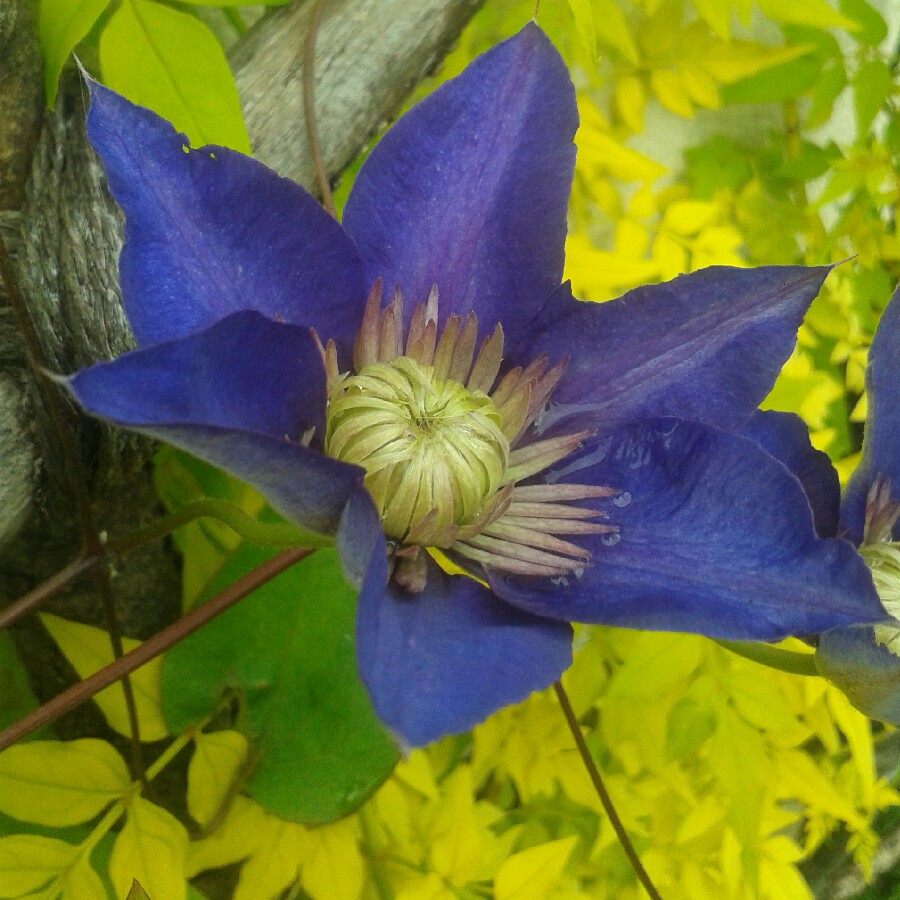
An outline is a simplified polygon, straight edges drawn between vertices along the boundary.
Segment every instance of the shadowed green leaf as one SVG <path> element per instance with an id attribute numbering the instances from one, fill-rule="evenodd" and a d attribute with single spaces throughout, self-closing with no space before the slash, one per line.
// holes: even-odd
<path id="1" fill-rule="evenodd" d="M 209 714 L 226 692 L 237 691 L 244 701 L 242 722 L 257 760 L 246 791 L 272 813 L 290 820 L 311 823 L 330 822 L 356 809 L 393 769 L 399 755 L 372 710 L 356 670 L 353 635 L 355 611 L 354 590 L 343 580 L 335 552 L 324 549 L 277 577 L 166 655 L 163 676 L 163 704 L 166 720 L 178 730 Z M 220 590 L 271 555 L 260 549 L 243 545 L 218 574 L 209 592 Z"/>

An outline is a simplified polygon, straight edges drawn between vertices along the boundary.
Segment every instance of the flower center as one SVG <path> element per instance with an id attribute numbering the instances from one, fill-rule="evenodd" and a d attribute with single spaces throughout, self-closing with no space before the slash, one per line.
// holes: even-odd
<path id="1" fill-rule="evenodd" d="M 324 452 L 333 457 L 366 469 L 366 484 L 381 514 L 386 535 L 393 540 L 406 540 L 413 525 L 435 511 L 430 527 L 436 531 L 471 520 L 502 485 L 509 461 L 509 443 L 502 430 L 503 420 L 493 401 L 481 391 L 471 391 L 451 379 L 438 380 L 434 366 L 425 366 L 405 355 L 386 363 L 373 363 L 342 379 L 330 396 Z"/>
<path id="2" fill-rule="evenodd" d="M 382 309 L 380 281 L 371 290 L 354 347 L 352 372 L 341 372 L 335 342 L 319 343 L 326 375 L 328 395 L 324 449 L 329 456 L 366 469 L 365 483 L 381 514 L 396 582 L 412 594 L 424 589 L 427 571 L 423 547 L 439 547 L 463 568 L 528 576 L 565 577 L 589 565 L 591 553 L 564 537 L 616 533 L 618 528 L 600 521 L 606 513 L 580 503 L 615 496 L 621 492 L 611 487 L 564 483 L 524 483 L 574 451 L 591 432 L 585 431 L 529 442 L 530 426 L 548 401 L 565 368 L 565 360 L 551 367 L 545 354 L 525 366 L 508 368 L 502 375 L 503 333 L 499 323 L 477 348 L 478 324 L 475 314 L 449 316 L 439 331 L 437 289 L 414 308 L 406 326 L 400 292 Z"/>

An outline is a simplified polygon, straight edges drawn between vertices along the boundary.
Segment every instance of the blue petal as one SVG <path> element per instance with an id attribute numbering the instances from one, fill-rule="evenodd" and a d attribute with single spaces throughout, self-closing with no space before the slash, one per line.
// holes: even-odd
<path id="1" fill-rule="evenodd" d="M 838 475 L 826 454 L 812 447 L 807 426 L 799 417 L 791 413 L 758 410 L 739 433 L 757 442 L 763 449 L 782 463 L 798 478 L 809 500 L 812 510 L 817 534 L 821 537 L 834 537 L 837 533 L 840 498 L 840 487 Z"/>
<path id="2" fill-rule="evenodd" d="M 574 459 L 564 460 L 548 480 L 611 486 L 623 492 L 600 505 L 619 532 L 576 540 L 592 552 L 592 564 L 578 574 L 555 580 L 504 577 L 491 572 L 491 584 L 500 597 L 541 616 L 646 629 L 693 632 L 721 638 L 774 641 L 791 634 L 816 633 L 850 623 L 879 621 L 884 615 L 865 565 L 848 542 L 816 538 L 809 504 L 797 479 L 751 440 L 696 423 L 670 419 L 636 423 L 584 448 Z"/>
<path id="3" fill-rule="evenodd" d="M 639 418 L 673 416 L 702 421 L 731 431 L 741 426 L 765 397 L 795 344 L 796 333 L 805 312 L 830 268 L 770 267 L 751 269 L 711 267 L 662 284 L 639 287 L 615 301 L 597 304 L 575 301 L 566 285 L 549 298 L 540 315 L 526 328 L 525 335 L 509 352 L 510 361 L 522 365 L 541 352 L 547 352 L 552 361 L 569 358 L 568 368 L 540 425 L 543 430 L 574 416 L 582 426 L 598 427 L 606 431 Z"/>
<path id="4" fill-rule="evenodd" d="M 367 278 L 383 277 L 388 290 L 399 284 L 407 299 L 421 302 L 436 283 L 441 295 L 441 323 L 452 312 L 477 311 L 483 331 L 490 332 L 501 319 L 509 334 L 534 315 L 549 293 L 559 285 L 563 269 L 567 203 L 574 166 L 573 136 L 578 123 L 574 92 L 564 63 L 543 33 L 531 23 L 515 36 L 489 51 L 403 116 L 379 142 L 357 176 L 345 209 L 344 222 L 366 261 Z"/>
<path id="5" fill-rule="evenodd" d="M 821 636 L 815 659 L 819 672 L 844 692 L 856 708 L 868 716 L 895 725 L 900 725 L 900 658 L 882 645 L 876 644 L 873 629 L 864 627 L 838 629 Z"/>
<path id="6" fill-rule="evenodd" d="M 318 350 L 307 328 L 269 321 L 255 312 L 237 313 L 194 335 L 148 347 L 77 373 L 67 382 L 73 396 L 86 410 L 116 424 L 167 441 L 229 471 L 256 487 L 282 514 L 305 527 L 332 534 L 350 494 L 362 483 L 363 470 L 331 459 L 298 443 L 308 428 L 315 427 L 320 436 L 324 427 L 325 379 Z"/>
<path id="7" fill-rule="evenodd" d="M 126 215 L 125 243 L 119 263 L 124 306 L 139 343 L 149 344 L 188 334 L 238 310 L 255 309 L 277 319 L 315 327 L 323 339 L 332 338 L 347 349 L 361 318 L 364 290 L 361 261 L 352 240 L 303 188 L 239 153 L 215 145 L 187 152 L 188 142 L 167 121 L 90 81 L 91 105 L 87 120 L 88 137 L 103 161 L 110 189 Z"/>
<path id="8" fill-rule="evenodd" d="M 841 513 L 841 526 L 848 536 L 858 543 L 862 540 L 867 495 L 872 482 L 877 475 L 890 479 L 892 500 L 900 501 L 900 388 L 900 287 L 893 295 L 881 318 L 869 351 L 866 384 L 868 404 L 862 458 L 847 487 Z M 894 529 L 894 540 L 900 539 L 900 522 Z"/>
<path id="9" fill-rule="evenodd" d="M 535 617 L 499 602 L 488 590 L 467 577 L 446 575 L 429 559 L 427 585 L 422 593 L 411 594 L 377 579 L 368 580 L 360 594 L 357 627 L 357 651 L 360 674 L 371 695 L 376 713 L 407 747 L 422 746 L 445 735 L 466 731 L 501 707 L 521 701 L 531 692 L 551 685 L 571 663 L 571 630 L 568 625 Z"/>

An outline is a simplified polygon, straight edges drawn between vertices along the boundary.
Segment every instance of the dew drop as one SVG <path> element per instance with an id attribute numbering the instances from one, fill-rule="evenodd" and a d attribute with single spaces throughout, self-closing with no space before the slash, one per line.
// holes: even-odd
<path id="1" fill-rule="evenodd" d="M 620 542 L 621 538 L 621 534 L 617 532 L 611 532 L 600 537 L 601 544 L 608 547 L 614 546 Z"/>
<path id="2" fill-rule="evenodd" d="M 616 507 L 623 508 L 628 506 L 632 500 L 632 494 L 628 491 L 624 491 L 613 498 L 612 502 Z"/>

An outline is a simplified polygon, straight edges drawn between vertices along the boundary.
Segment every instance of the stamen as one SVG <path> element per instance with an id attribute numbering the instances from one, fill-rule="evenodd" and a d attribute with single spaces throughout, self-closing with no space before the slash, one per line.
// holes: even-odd
<path id="1" fill-rule="evenodd" d="M 863 544 L 875 544 L 891 540 L 893 529 L 900 515 L 900 504 L 891 498 L 891 480 L 878 473 L 874 479 L 870 487 L 867 497 L 865 511 L 863 538 Z"/>
<path id="2" fill-rule="evenodd" d="M 511 442 L 513 437 L 519 433 L 526 419 L 531 402 L 533 388 L 531 384 L 527 383 L 520 388 L 513 390 L 505 402 L 496 405 L 503 421 L 503 434 Z"/>
<path id="3" fill-rule="evenodd" d="M 558 383 L 568 364 L 567 359 L 557 364 L 546 372 L 536 381 L 525 418 L 519 430 L 509 438 L 512 445 L 517 442 L 532 423 L 538 414 L 546 405 L 553 391 Z"/>
<path id="4" fill-rule="evenodd" d="M 518 449 L 510 453 L 507 477 L 513 481 L 518 481 L 544 470 L 576 449 L 582 441 L 594 432 L 590 430 L 585 430 L 570 435 L 566 435 L 537 442 Z"/>
<path id="5" fill-rule="evenodd" d="M 380 334 L 378 356 L 380 362 L 389 363 L 398 357 L 402 355 L 402 331 L 403 327 L 402 296 L 398 287 L 394 292 L 391 302 L 383 311 L 381 315 Z"/>
<path id="6" fill-rule="evenodd" d="M 461 543 L 453 546 L 454 553 L 485 566 L 501 569 L 505 572 L 515 575 L 550 577 L 569 574 L 574 568 L 570 565 L 552 565 L 542 564 L 532 561 L 519 560 L 511 557 L 505 557 Z M 579 562 L 578 569 L 583 566 Z"/>
<path id="7" fill-rule="evenodd" d="M 479 350 L 466 386 L 471 391 L 481 391 L 488 394 L 497 377 L 502 360 L 503 348 L 503 332 L 501 326 L 498 322 L 493 333 L 484 339 Z"/>
<path id="8" fill-rule="evenodd" d="M 570 542 L 552 536 L 542 530 L 538 531 L 512 524 L 505 517 L 481 533 L 487 537 L 498 538 L 506 541 L 555 553 L 588 560 L 591 556 L 590 552 Z"/>
<path id="9" fill-rule="evenodd" d="M 477 338 L 477 318 L 475 314 L 470 312 L 467 317 L 455 344 L 448 373 L 448 377 L 461 385 L 465 384 L 472 365 L 475 345 Z"/>
<path id="10" fill-rule="evenodd" d="M 450 316 L 437 344 L 433 359 L 434 377 L 436 381 L 443 381 L 447 380 L 461 321 L 458 315 Z"/>
<path id="11" fill-rule="evenodd" d="M 382 283 L 380 277 L 372 284 L 364 310 L 362 322 L 354 344 L 354 367 L 357 372 L 378 361 Z"/>
<path id="12" fill-rule="evenodd" d="M 558 518 L 543 518 L 517 517 L 508 515 L 503 517 L 502 521 L 540 531 L 555 534 L 591 534 L 608 533 L 619 530 L 616 526 L 570 519 Z M 601 512 L 595 515 L 603 515 Z"/>
<path id="13" fill-rule="evenodd" d="M 569 570 L 585 566 L 587 561 L 584 557 L 577 560 L 518 543 L 491 537 L 481 534 L 474 537 L 465 542 L 464 546 L 485 550 L 500 557 L 562 568 Z"/>
<path id="14" fill-rule="evenodd" d="M 500 381 L 497 387 L 490 396 L 494 403 L 498 407 L 508 400 L 509 396 L 516 387 L 522 374 L 522 370 L 519 366 L 507 372 Z"/>
<path id="15" fill-rule="evenodd" d="M 513 501 L 507 509 L 508 516 L 523 517 L 539 517 L 552 516 L 557 518 L 578 519 L 586 519 L 606 515 L 601 512 L 593 509 L 574 507 L 562 504 L 529 502 Z"/>
<path id="16" fill-rule="evenodd" d="M 581 484 L 564 483 L 521 486 L 517 485 L 513 491 L 513 501 L 532 501 L 537 502 L 550 501 L 579 500 L 603 498 L 619 495 L 621 491 L 612 487 Z"/>

